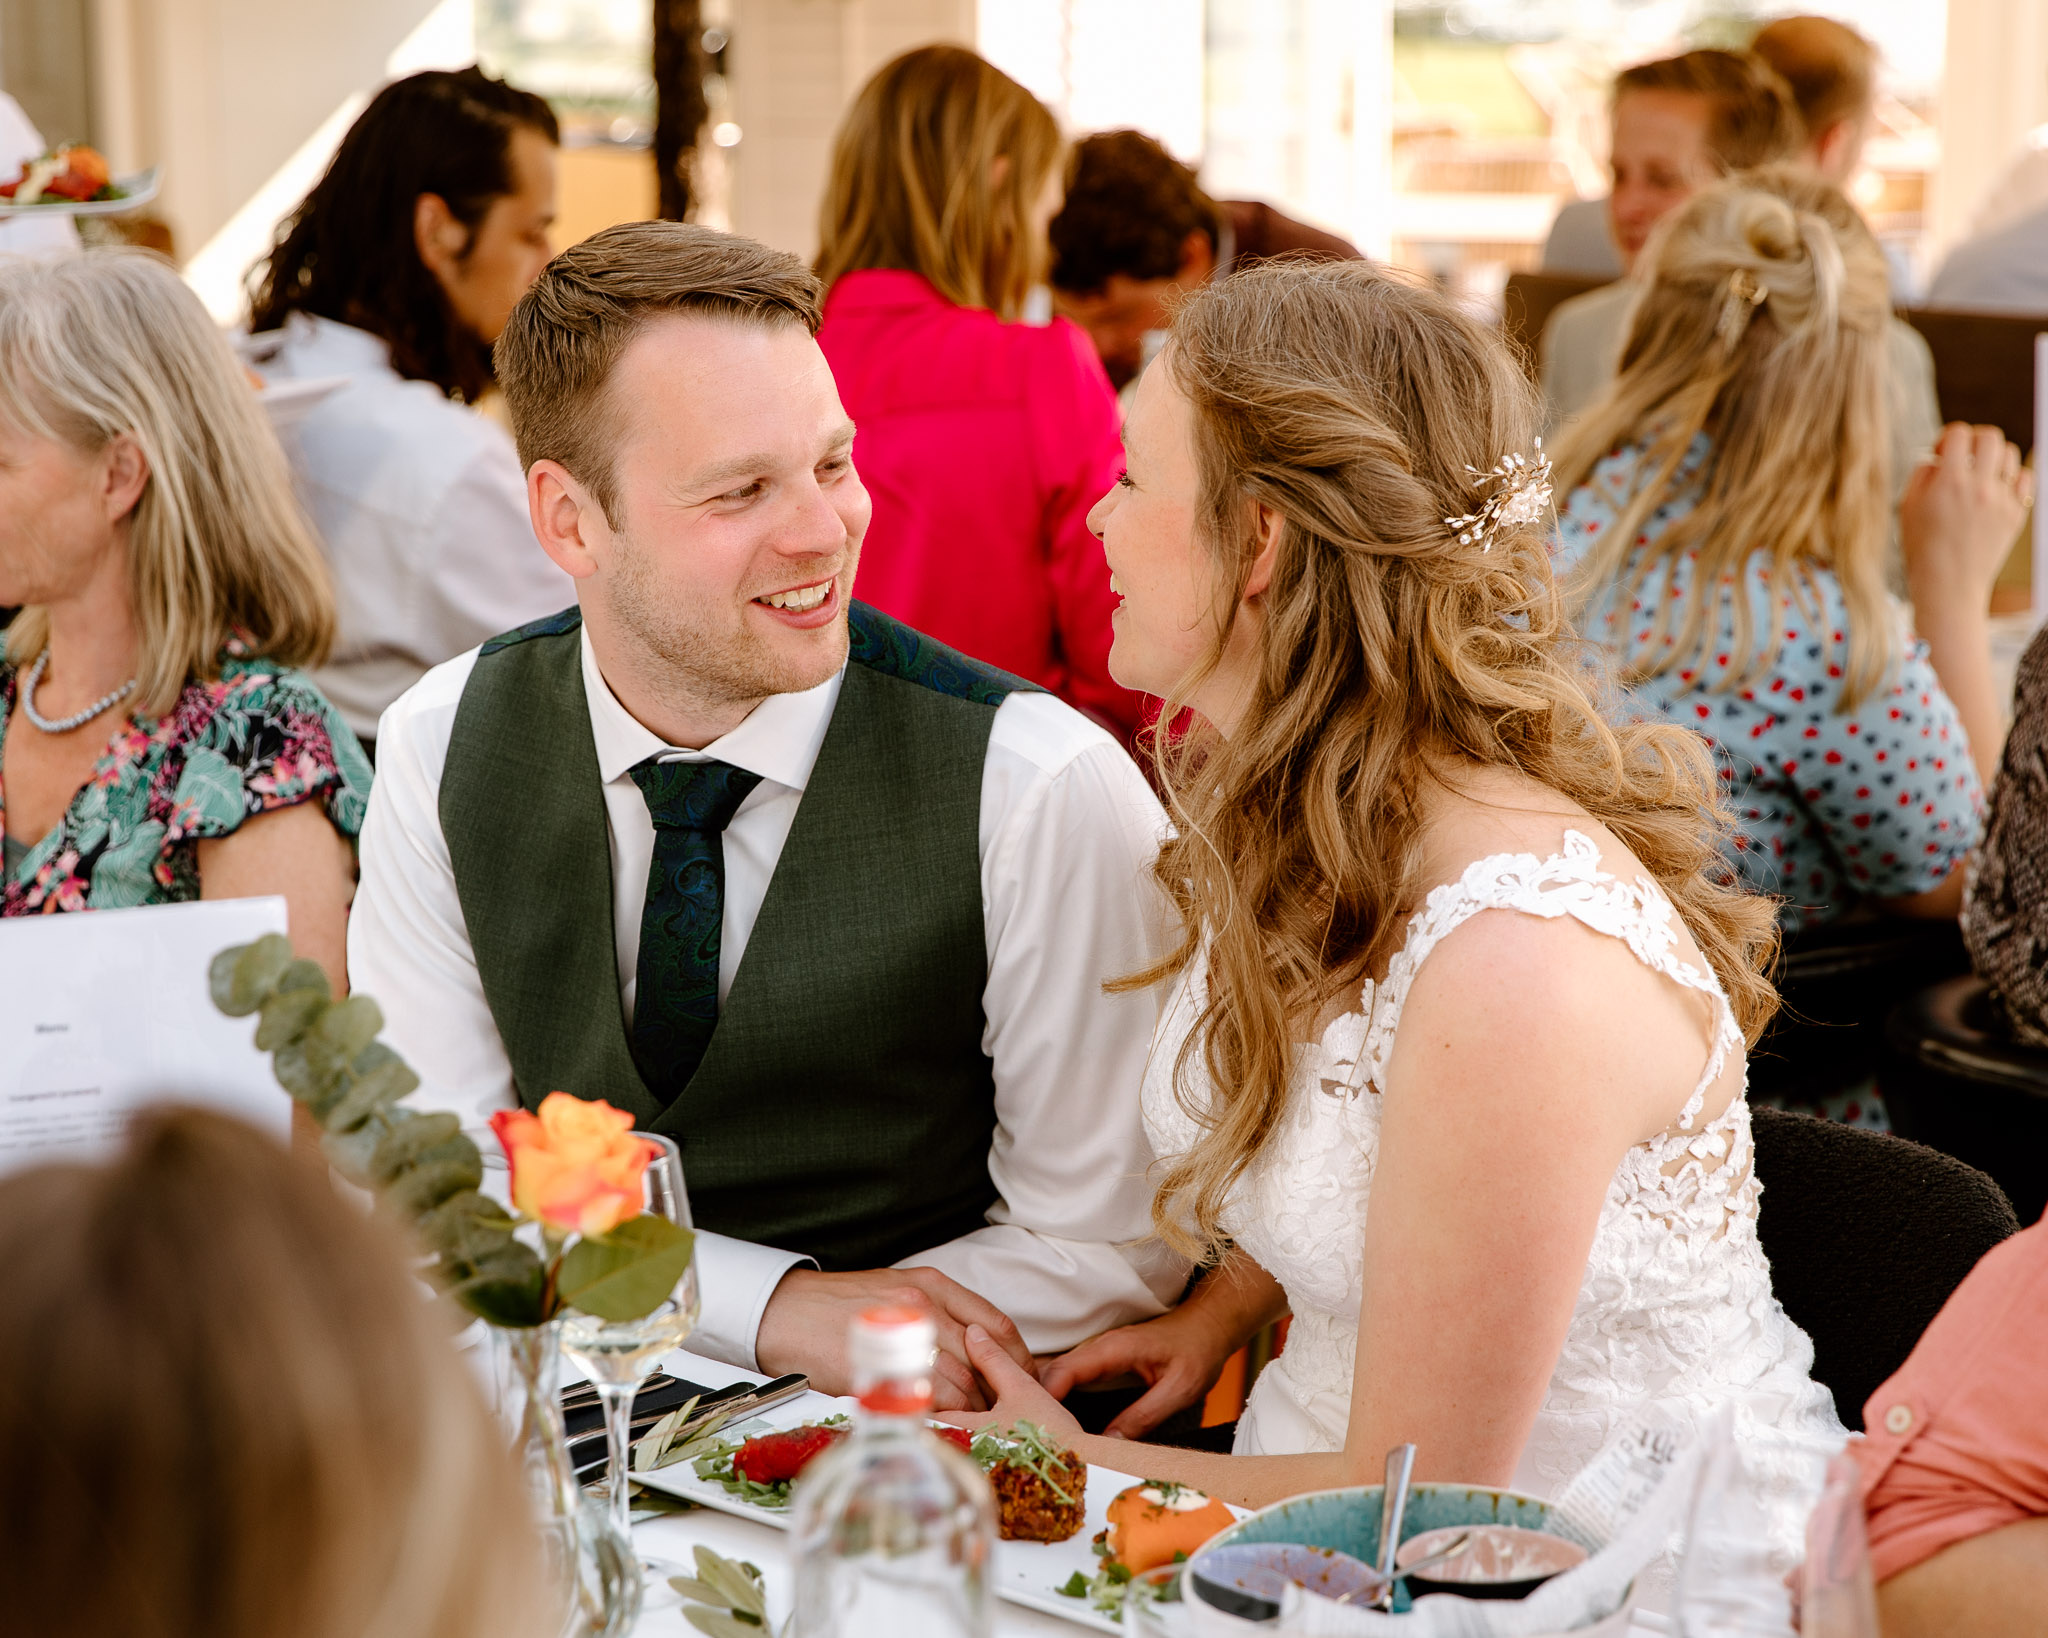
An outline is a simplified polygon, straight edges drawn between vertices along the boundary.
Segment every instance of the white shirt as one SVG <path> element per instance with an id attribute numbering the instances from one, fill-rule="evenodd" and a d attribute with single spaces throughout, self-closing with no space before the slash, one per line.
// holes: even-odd
<path id="1" fill-rule="evenodd" d="M 1103 995 L 1102 980 L 1148 965 L 1159 948 L 1162 906 L 1149 875 L 1166 820 L 1135 765 L 1110 736 L 1050 694 L 1016 693 L 996 710 L 983 770 L 979 823 L 981 893 L 988 962 L 983 1046 L 993 1061 L 997 1125 L 987 1163 L 999 1196 L 984 1227 L 901 1261 L 940 1270 L 1005 1310 L 1036 1352 L 1058 1351 L 1108 1327 L 1158 1315 L 1179 1298 L 1188 1265 L 1150 1237 L 1150 1160 L 1137 1100 L 1156 1014 L 1151 994 Z M 455 712 L 476 655 L 438 666 L 386 713 L 378 731 L 379 770 L 361 840 L 361 880 L 349 931 L 350 986 L 377 999 L 387 1019 L 385 1038 L 423 1077 L 416 1107 L 454 1109 L 468 1125 L 516 1102 L 510 1066 L 482 992 L 438 818 L 438 787 Z M 615 890 L 614 925 L 621 998 L 631 1016 L 641 915 L 653 850 L 653 824 L 629 768 L 652 754 L 675 760 L 718 759 L 763 776 L 727 826 L 719 995 L 726 998 L 830 721 L 844 673 L 805 693 L 772 696 L 730 733 L 698 752 L 668 747 L 622 708 L 602 679 L 586 633 L 582 640 L 583 675 L 607 814 Z M 782 1275 L 806 1260 L 790 1251 L 699 1233 L 703 1313 L 692 1349 L 751 1369 L 761 1315 Z"/>
<path id="2" fill-rule="evenodd" d="M 48 215 L 0 218 L 0 254 L 43 254 L 78 249 L 81 243 L 73 216 L 53 209 Z M 44 139 L 13 97 L 0 91 L 0 183 L 19 178 L 25 165 L 48 151 Z"/>
<path id="3" fill-rule="evenodd" d="M 429 669 L 491 637 L 574 603 L 574 582 L 548 559 L 531 532 L 523 473 L 512 441 L 501 426 L 444 396 L 431 382 L 405 380 L 390 365 L 387 344 L 367 331 L 297 312 L 280 330 L 243 338 L 244 356 L 269 383 L 344 379 L 346 383 L 278 428 L 301 499 L 327 549 L 339 601 L 339 631 L 332 658 L 313 678 L 358 735 L 371 736 L 384 709 Z"/>

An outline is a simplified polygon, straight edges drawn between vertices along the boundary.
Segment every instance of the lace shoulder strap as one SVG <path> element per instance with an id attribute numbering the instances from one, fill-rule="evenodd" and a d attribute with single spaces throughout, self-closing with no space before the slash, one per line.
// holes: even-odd
<path id="1" fill-rule="evenodd" d="M 1599 869 L 1600 849 L 1587 835 L 1567 828 L 1562 851 L 1541 859 L 1530 853 L 1499 853 L 1472 862 L 1455 881 L 1434 887 L 1411 920 L 1403 948 L 1393 957 L 1384 980 L 1366 986 L 1363 1002 L 1364 1039 L 1358 1043 L 1350 1083 L 1381 1085 L 1403 1005 L 1420 967 L 1440 941 L 1474 915 L 1489 909 L 1511 909 L 1551 919 L 1568 915 L 1592 930 L 1622 940 L 1640 961 L 1681 986 L 1710 996 L 1715 1004 L 1716 1034 L 1706 1068 L 1680 1114 L 1678 1128 L 1689 1130 L 1741 1037 L 1718 979 L 1676 955 L 1675 910 L 1669 899 L 1649 876 L 1627 883 Z"/>

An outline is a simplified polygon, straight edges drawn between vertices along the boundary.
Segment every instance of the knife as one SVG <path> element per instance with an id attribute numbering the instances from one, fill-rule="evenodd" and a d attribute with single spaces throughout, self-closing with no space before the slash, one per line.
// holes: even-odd
<path id="1" fill-rule="evenodd" d="M 761 1384 L 737 1383 L 719 1391 L 704 1393 L 676 1436 L 678 1443 L 706 1435 L 731 1422 L 745 1420 L 809 1390 L 808 1376 L 792 1373 Z M 608 1443 L 602 1430 L 571 1443 L 568 1453 L 580 1484 L 602 1476 L 608 1460 Z M 651 1431 L 663 1418 L 688 1400 L 685 1394 L 663 1409 L 642 1410 L 637 1396 L 629 1436 L 629 1446 Z"/>

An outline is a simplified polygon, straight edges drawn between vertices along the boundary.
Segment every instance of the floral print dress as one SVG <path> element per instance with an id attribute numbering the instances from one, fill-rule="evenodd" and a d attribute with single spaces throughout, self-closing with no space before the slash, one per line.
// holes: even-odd
<path id="1" fill-rule="evenodd" d="M 335 827 L 353 841 L 362 827 L 372 772 L 358 741 L 308 677 L 290 668 L 250 655 L 242 644 L 230 643 L 215 681 L 190 681 L 170 713 L 158 720 L 128 718 L 115 730 L 89 778 L 48 833 L 19 852 L 10 839 L 8 865 L 0 874 L 0 915 L 12 916 L 181 902 L 199 898 L 198 842 L 227 836 L 253 816 L 317 798 Z M 5 827 L 4 747 L 19 684 L 15 668 L 0 660 L 0 827 Z"/>

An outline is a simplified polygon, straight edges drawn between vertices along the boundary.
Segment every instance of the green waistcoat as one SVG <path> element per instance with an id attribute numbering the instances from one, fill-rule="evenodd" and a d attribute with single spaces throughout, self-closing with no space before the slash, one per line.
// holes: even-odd
<path id="1" fill-rule="evenodd" d="M 828 1270 L 882 1266 L 982 1226 L 995 1194 L 985 1163 L 995 1123 L 992 1066 L 982 1046 L 987 959 L 980 884 L 979 815 L 983 762 L 996 708 L 1010 692 L 1033 686 L 969 659 L 857 602 L 850 607 L 851 654 L 837 705 L 716 1028 L 694 1077 L 666 1110 L 650 1094 L 633 1061 L 619 995 L 608 829 L 582 674 L 575 609 L 484 644 L 458 707 L 439 793 L 439 815 L 484 993 L 527 1108 L 555 1089 L 610 1102 L 680 1145 L 695 1220 L 701 1228 L 812 1255 Z"/>

